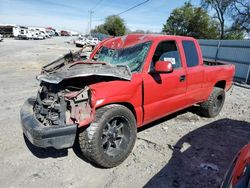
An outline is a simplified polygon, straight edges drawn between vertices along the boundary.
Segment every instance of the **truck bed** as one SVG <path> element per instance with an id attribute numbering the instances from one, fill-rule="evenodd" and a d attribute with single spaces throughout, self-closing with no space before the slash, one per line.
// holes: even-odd
<path id="1" fill-rule="evenodd" d="M 220 62 L 212 60 L 204 60 L 203 63 L 205 66 L 214 66 L 227 65 L 227 63 Z"/>
<path id="2" fill-rule="evenodd" d="M 205 87 L 209 88 L 213 88 L 215 83 L 219 81 L 225 81 L 225 87 L 226 91 L 231 87 L 234 73 L 235 72 L 235 68 L 233 64 L 231 64 L 224 62 L 205 59 L 204 58 L 203 63 L 205 72 L 204 77 L 204 83 Z"/>

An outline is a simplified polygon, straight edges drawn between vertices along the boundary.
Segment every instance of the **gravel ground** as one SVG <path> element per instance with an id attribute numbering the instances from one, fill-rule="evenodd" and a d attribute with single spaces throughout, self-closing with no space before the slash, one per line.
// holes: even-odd
<path id="1" fill-rule="evenodd" d="M 137 141 L 133 151 L 125 162 L 116 168 L 108 169 L 97 168 L 84 160 L 77 149 L 69 149 L 61 150 L 36 148 L 24 139 L 21 128 L 19 114 L 20 107 L 28 97 L 36 94 L 39 84 L 34 77 L 39 73 L 41 66 L 53 60 L 70 49 L 76 50 L 75 46 L 65 42 L 72 39 L 64 36 L 40 41 L 31 41 L 6 39 L 0 43 L 0 85 L 0 119 L 2 130 L 0 134 L 0 187 L 54 187 L 111 187 L 115 188 L 122 187 L 218 187 L 233 157 L 242 146 L 249 142 L 250 134 L 250 90 L 244 87 L 234 86 L 227 94 L 225 105 L 219 116 L 209 119 L 196 115 L 196 107 L 187 109 L 155 122 L 139 130 Z"/>

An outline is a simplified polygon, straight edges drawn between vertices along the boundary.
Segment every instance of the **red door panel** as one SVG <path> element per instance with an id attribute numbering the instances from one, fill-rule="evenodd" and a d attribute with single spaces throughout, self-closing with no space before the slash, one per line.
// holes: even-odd
<path id="1" fill-rule="evenodd" d="M 203 99 L 202 92 L 203 83 L 204 77 L 204 71 L 203 66 L 195 66 L 197 67 L 187 68 L 187 97 L 186 95 L 187 101 L 190 104 L 198 103 L 197 102 Z"/>
<path id="2" fill-rule="evenodd" d="M 186 75 L 185 70 L 182 68 L 174 70 L 172 73 L 155 74 L 151 74 L 147 73 L 143 74 L 144 94 L 144 124 L 145 124 L 160 118 L 185 106 L 186 81 L 186 80 L 180 81 L 181 77 Z"/>

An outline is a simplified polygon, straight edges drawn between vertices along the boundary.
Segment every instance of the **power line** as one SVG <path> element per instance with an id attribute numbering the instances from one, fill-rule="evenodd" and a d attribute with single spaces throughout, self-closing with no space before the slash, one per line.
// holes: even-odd
<path id="1" fill-rule="evenodd" d="M 92 14 L 95 12 L 92 10 L 89 11 L 90 16 L 89 25 L 89 33 L 91 37 L 91 33 L 92 21 Z"/>
<path id="2" fill-rule="evenodd" d="M 93 7 L 93 8 L 88 11 L 90 15 L 89 26 L 89 33 L 91 37 L 91 33 L 92 21 L 92 16 L 94 12 L 94 8 L 95 10 L 96 8 L 103 0 L 99 0 Z"/>
<path id="3" fill-rule="evenodd" d="M 118 16 L 129 11 L 138 7 L 150 1 L 151 0 L 147 0 L 145 1 L 144 1 L 133 6 L 119 13 L 118 13 L 114 15 Z M 95 20 L 98 21 L 102 21 L 106 19 L 98 19 L 100 20 Z"/>
<path id="4" fill-rule="evenodd" d="M 92 10 L 96 9 L 97 5 L 98 7 L 99 5 L 103 0 L 100 0 L 89 10 L 94 11 Z"/>
<path id="5" fill-rule="evenodd" d="M 138 7 L 150 1 L 151 0 L 147 0 L 145 1 L 144 1 L 138 4 L 133 6 L 134 7 L 131 7 L 128 9 L 121 12 L 115 15 L 117 15 L 118 16 L 133 9 Z"/>

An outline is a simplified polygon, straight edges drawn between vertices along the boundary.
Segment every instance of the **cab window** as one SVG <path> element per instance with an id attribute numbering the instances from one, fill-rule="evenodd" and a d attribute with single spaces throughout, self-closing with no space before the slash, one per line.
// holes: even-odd
<path id="1" fill-rule="evenodd" d="M 178 68 L 182 67 L 180 57 L 177 46 L 175 41 L 162 41 L 164 42 L 160 42 L 157 47 L 153 56 L 150 69 L 153 70 L 154 66 L 157 61 L 170 61 L 175 69 Z"/>
<path id="2" fill-rule="evenodd" d="M 186 59 L 186 63 L 188 67 L 193 67 L 198 65 L 199 63 L 198 54 L 196 48 L 196 47 L 193 41 L 190 41 L 186 40 L 181 42 L 183 46 Z"/>

